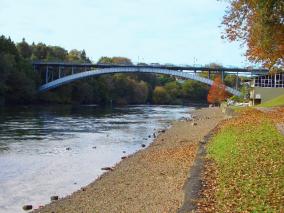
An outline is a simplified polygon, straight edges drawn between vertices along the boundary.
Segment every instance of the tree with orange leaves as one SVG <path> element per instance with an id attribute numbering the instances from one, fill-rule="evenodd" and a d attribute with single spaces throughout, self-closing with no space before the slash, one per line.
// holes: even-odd
<path id="1" fill-rule="evenodd" d="M 261 63 L 270 68 L 274 65 L 284 67 L 284 0 L 228 0 L 229 4 L 222 23 L 225 28 L 224 33 L 222 37 L 227 39 L 230 41 L 241 41 L 243 45 L 247 45 L 247 50 L 246 55 L 249 60 L 253 62 Z"/>
<path id="2" fill-rule="evenodd" d="M 226 87 L 222 82 L 221 78 L 218 74 L 215 79 L 208 93 L 207 99 L 208 103 L 215 104 L 219 104 L 223 101 L 228 97 L 226 90 L 225 91 Z"/>

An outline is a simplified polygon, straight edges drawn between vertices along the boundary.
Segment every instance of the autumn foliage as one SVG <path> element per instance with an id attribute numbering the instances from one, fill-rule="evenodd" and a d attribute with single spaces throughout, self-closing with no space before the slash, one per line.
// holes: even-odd
<path id="1" fill-rule="evenodd" d="M 229 0 L 230 3 L 223 20 L 223 25 L 225 29 L 223 37 L 231 41 L 240 41 L 248 47 L 247 50 L 246 55 L 250 61 L 262 63 L 268 67 L 272 67 L 273 65 L 284 66 L 284 0 Z"/>
<path id="2" fill-rule="evenodd" d="M 215 104 L 219 104 L 226 99 L 228 95 L 227 94 L 226 90 L 226 86 L 223 84 L 220 76 L 217 76 L 214 81 L 209 91 L 207 98 L 208 103 Z"/>

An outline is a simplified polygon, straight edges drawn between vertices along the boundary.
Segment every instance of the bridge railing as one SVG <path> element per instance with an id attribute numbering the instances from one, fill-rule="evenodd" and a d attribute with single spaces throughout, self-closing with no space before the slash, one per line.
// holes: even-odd
<path id="1" fill-rule="evenodd" d="M 213 67 L 211 66 L 191 65 L 187 65 L 161 64 L 157 63 L 145 64 L 115 64 L 93 63 L 87 63 L 65 62 L 52 62 L 38 61 L 34 61 L 33 63 L 34 67 L 41 67 L 45 66 L 54 67 L 84 67 L 101 68 L 122 67 L 136 67 L 155 68 L 159 68 L 177 70 L 205 71 L 210 72 L 215 71 L 236 72 L 260 72 L 265 74 L 269 72 L 269 70 L 264 68 L 259 68 L 255 69 L 251 67 L 240 68 L 235 66 L 226 67 L 220 66 Z"/>

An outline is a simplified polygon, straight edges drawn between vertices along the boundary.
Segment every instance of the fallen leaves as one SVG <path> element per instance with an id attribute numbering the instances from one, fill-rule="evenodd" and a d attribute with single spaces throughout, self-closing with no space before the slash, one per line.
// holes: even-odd
<path id="1" fill-rule="evenodd" d="M 284 122 L 284 108 L 279 108 L 274 110 L 266 112 L 259 111 L 255 109 L 249 109 L 242 111 L 238 117 L 223 122 L 218 127 L 216 131 L 215 136 L 208 147 L 209 157 L 206 162 L 203 177 L 203 187 L 201 193 L 200 198 L 197 202 L 197 212 L 279 212 L 284 211 L 284 138 L 274 125 Z"/>

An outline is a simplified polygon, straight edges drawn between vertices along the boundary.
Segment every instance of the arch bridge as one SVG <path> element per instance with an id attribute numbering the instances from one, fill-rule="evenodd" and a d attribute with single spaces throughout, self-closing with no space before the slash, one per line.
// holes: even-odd
<path id="1" fill-rule="evenodd" d="M 61 62 L 63 63 L 49 62 L 34 62 L 33 64 L 35 71 L 41 72 L 42 78 L 44 78 L 43 83 L 39 88 L 39 92 L 44 92 L 60 86 L 77 80 L 86 78 L 94 76 L 98 76 L 106 74 L 125 73 L 145 73 L 164 74 L 174 76 L 180 78 L 195 80 L 212 86 L 213 82 L 210 78 L 211 73 L 220 73 L 223 79 L 225 74 L 233 74 L 237 76 L 236 84 L 236 88 L 226 86 L 226 91 L 232 94 L 237 96 L 241 96 L 241 92 L 237 89 L 238 75 L 241 73 L 252 76 L 268 74 L 268 69 L 254 69 L 244 68 L 206 67 L 185 66 L 165 65 L 129 65 L 107 64 L 76 63 L 69 63 Z M 208 78 L 198 75 L 199 72 L 208 72 Z"/>

